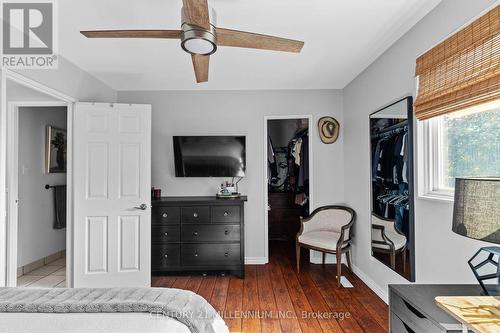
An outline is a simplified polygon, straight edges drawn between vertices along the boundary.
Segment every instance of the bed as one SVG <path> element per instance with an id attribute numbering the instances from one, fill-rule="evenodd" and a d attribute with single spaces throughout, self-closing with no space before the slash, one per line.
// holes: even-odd
<path id="1" fill-rule="evenodd" d="M 223 320 L 211 305 L 200 296 L 189 291 L 167 288 L 101 288 L 70 289 L 0 288 L 0 333 L 59 333 L 68 332 L 81 333 L 85 332 L 102 333 L 118 332 L 123 333 L 161 333 L 169 332 L 182 333 L 229 333 L 228 329 Z"/>

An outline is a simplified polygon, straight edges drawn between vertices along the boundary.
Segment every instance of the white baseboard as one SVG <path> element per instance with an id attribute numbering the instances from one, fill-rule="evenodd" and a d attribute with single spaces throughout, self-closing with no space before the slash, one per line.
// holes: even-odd
<path id="1" fill-rule="evenodd" d="M 388 294 L 379 286 L 366 274 L 360 269 L 354 265 L 352 265 L 353 272 L 372 290 L 386 303 L 388 304 Z M 319 255 L 314 254 L 310 256 L 310 263 L 315 264 L 322 264 L 322 256 L 318 253 Z M 325 262 L 327 264 L 336 264 L 336 257 L 333 255 L 327 255 Z M 342 256 L 342 264 L 346 264 L 345 260 L 345 256 Z"/>
<path id="2" fill-rule="evenodd" d="M 357 266 L 353 265 L 352 267 L 353 271 L 369 288 L 373 291 L 387 304 L 388 304 L 388 293 L 382 289 L 379 285 L 360 269 Z"/>
<path id="3" fill-rule="evenodd" d="M 265 257 L 245 257 L 245 264 L 248 265 L 263 265 L 268 263 L 268 259 L 267 261 Z"/>

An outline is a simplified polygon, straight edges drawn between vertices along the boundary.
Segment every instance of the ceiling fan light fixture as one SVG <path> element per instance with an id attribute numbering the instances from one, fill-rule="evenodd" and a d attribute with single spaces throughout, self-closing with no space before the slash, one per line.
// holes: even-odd
<path id="1" fill-rule="evenodd" d="M 209 31 L 199 26 L 188 23 L 187 16 L 185 12 L 185 8 L 182 8 L 181 13 L 182 24 L 181 27 L 182 31 L 181 40 L 181 47 L 187 52 L 191 54 L 208 56 L 216 52 L 217 48 L 216 37 L 216 30 L 215 28 L 217 19 L 216 13 L 210 6 L 208 11 L 209 15 L 209 22 L 210 20 Z"/>
<path id="2" fill-rule="evenodd" d="M 216 46 L 211 42 L 207 40 L 194 38 L 195 39 L 189 39 L 184 42 L 183 45 L 184 50 L 192 54 L 205 55 L 209 55 L 214 53 L 216 49 Z"/>
<path id="3" fill-rule="evenodd" d="M 181 43 L 181 47 L 187 52 L 191 54 L 204 55 L 210 55 L 216 52 L 217 48 L 215 33 L 215 28 L 211 25 L 211 31 L 207 31 L 191 25 L 187 24 L 183 24 L 182 29 Z"/>

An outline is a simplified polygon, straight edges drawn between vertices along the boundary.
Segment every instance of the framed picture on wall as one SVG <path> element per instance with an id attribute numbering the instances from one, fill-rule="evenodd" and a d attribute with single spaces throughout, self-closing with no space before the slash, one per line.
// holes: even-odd
<path id="1" fill-rule="evenodd" d="M 51 126 L 47 126 L 46 132 L 45 155 L 45 171 L 47 174 L 54 173 L 65 173 L 67 169 L 67 133 L 65 129 L 62 129 Z"/>

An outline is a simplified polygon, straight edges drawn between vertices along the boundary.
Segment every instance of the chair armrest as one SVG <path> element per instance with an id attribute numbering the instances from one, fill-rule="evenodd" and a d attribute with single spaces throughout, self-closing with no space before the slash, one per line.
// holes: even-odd
<path id="1" fill-rule="evenodd" d="M 355 216 L 356 215 L 353 215 L 349 223 L 341 227 L 341 230 L 340 237 L 337 244 L 337 249 L 341 249 L 345 244 L 350 244 L 352 239 L 353 234 L 351 230 L 352 225 L 354 224 Z"/>
<path id="2" fill-rule="evenodd" d="M 304 233 L 315 230 L 316 221 L 313 217 L 315 216 L 311 215 L 307 217 L 300 217 L 300 221 L 301 225 L 298 235 L 302 235 Z"/>
<path id="3" fill-rule="evenodd" d="M 372 223 L 372 233 L 373 231 L 373 230 L 381 232 L 380 233 L 380 238 L 384 241 L 374 240 L 373 239 L 373 234 L 372 237 L 372 243 L 377 244 L 382 244 L 387 245 L 392 249 L 394 249 L 394 243 L 389 239 L 385 233 L 385 226 L 380 224 Z"/>

